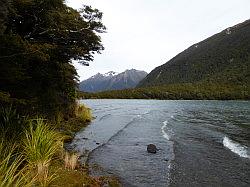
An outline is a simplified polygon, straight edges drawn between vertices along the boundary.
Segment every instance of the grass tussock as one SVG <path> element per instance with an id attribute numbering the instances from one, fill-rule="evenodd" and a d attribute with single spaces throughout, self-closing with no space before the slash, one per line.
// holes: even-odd
<path id="1" fill-rule="evenodd" d="M 91 109 L 82 104 L 79 104 L 76 108 L 76 116 L 81 119 L 85 122 L 89 122 L 93 119 Z"/>
<path id="2" fill-rule="evenodd" d="M 38 182 L 45 186 L 51 182 L 53 178 L 48 175 L 49 171 L 49 166 L 52 160 L 58 152 L 59 153 L 63 148 L 63 136 L 58 132 L 49 127 L 44 121 L 43 119 L 37 119 L 30 122 L 29 127 L 25 132 L 25 137 L 23 141 L 23 153 L 24 157 L 28 164 L 29 170 L 33 172 Z"/>

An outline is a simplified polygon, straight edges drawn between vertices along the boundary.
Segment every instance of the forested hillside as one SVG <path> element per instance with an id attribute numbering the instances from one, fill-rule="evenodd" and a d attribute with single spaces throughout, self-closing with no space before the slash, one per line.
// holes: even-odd
<path id="1" fill-rule="evenodd" d="M 155 86 L 184 83 L 203 83 L 205 84 L 210 83 L 220 85 L 245 86 L 249 86 L 250 82 L 250 19 L 244 22 L 229 28 L 209 38 L 190 47 L 163 65 L 156 68 L 144 79 L 139 83 L 138 87 Z"/>

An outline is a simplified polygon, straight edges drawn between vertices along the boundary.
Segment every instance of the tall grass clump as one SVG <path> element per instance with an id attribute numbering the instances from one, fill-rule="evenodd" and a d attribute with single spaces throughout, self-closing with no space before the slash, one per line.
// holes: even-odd
<path id="1" fill-rule="evenodd" d="M 81 119 L 86 122 L 90 122 L 92 120 L 92 116 L 91 109 L 82 104 L 79 104 L 76 108 L 76 116 L 80 118 Z"/>
<path id="2" fill-rule="evenodd" d="M 2 138 L 0 141 L 0 187 L 14 187 L 12 186 L 19 187 L 26 187 L 31 186 L 31 185 L 33 181 L 31 177 L 30 179 L 29 173 L 25 170 L 27 168 L 23 167 L 22 168 L 23 162 L 23 158 L 22 154 L 17 154 L 17 147 L 16 145 L 6 144 L 4 140 Z"/>
<path id="3" fill-rule="evenodd" d="M 63 136 L 58 132 L 53 129 L 42 119 L 38 119 L 30 121 L 29 128 L 25 130 L 25 137 L 23 141 L 23 152 L 25 160 L 28 162 L 28 166 L 30 171 L 34 171 L 35 176 L 38 182 L 44 186 L 46 186 L 53 179 L 49 175 L 49 166 L 52 160 L 56 155 L 58 153 L 63 149 Z"/>

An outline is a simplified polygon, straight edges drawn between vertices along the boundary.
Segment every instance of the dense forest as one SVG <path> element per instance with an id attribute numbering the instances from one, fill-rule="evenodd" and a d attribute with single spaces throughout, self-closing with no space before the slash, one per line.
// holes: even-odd
<path id="1" fill-rule="evenodd" d="M 208 83 L 206 84 L 202 83 L 198 84 L 185 83 L 181 84 L 174 84 L 162 86 L 139 88 L 122 90 L 108 91 L 96 93 L 89 93 L 83 92 L 79 93 L 79 97 L 87 99 L 105 99 L 103 98 L 110 99 L 150 99 L 173 100 L 178 100 L 182 99 L 189 100 L 202 100 L 206 99 L 211 100 L 223 100 L 246 99 L 246 100 L 250 99 L 249 91 L 249 87 L 244 86 L 220 85 L 221 84 Z"/>

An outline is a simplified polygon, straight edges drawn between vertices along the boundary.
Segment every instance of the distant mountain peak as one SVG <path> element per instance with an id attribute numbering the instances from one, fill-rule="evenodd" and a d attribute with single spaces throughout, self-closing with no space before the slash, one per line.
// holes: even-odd
<path id="1" fill-rule="evenodd" d="M 107 77 L 110 76 L 114 76 L 119 74 L 119 73 L 112 71 L 110 71 L 104 74 L 103 75 Z"/>
<path id="2" fill-rule="evenodd" d="M 147 73 L 148 72 L 131 69 L 130 70 L 126 70 L 122 73 L 118 73 L 113 71 L 109 71 L 109 72 L 103 74 L 99 73 L 83 81 L 79 84 L 79 88 L 81 91 L 92 92 L 96 92 L 108 90 L 119 90 L 123 89 L 132 88 L 136 86 L 142 79 L 146 77 Z"/>

